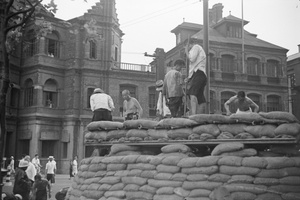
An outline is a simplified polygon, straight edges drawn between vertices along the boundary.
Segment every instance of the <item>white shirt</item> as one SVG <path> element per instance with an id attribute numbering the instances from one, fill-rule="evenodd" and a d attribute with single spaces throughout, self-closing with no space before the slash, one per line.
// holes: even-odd
<path id="1" fill-rule="evenodd" d="M 34 176 L 35 176 L 37 172 L 36 173 L 36 169 L 33 163 L 29 162 L 29 164 L 26 170 L 26 173 L 29 179 L 33 181 L 34 181 Z"/>
<path id="2" fill-rule="evenodd" d="M 94 110 L 102 108 L 111 111 L 115 109 L 114 104 L 112 98 L 108 95 L 104 93 L 95 93 L 90 97 L 90 101 L 91 109 L 93 112 Z"/>
<path id="3" fill-rule="evenodd" d="M 206 56 L 205 52 L 201 46 L 195 43 L 189 52 L 189 55 L 188 55 L 190 63 L 189 68 L 189 77 L 187 78 L 191 78 L 194 72 L 195 72 L 200 69 L 201 70 L 206 74 Z"/>
<path id="4" fill-rule="evenodd" d="M 157 109 L 159 114 L 164 117 L 164 116 L 169 115 L 171 115 L 171 113 L 167 105 L 166 104 L 166 99 L 164 95 L 162 95 L 162 92 L 159 92 L 159 95 L 157 103 Z"/>
<path id="5" fill-rule="evenodd" d="M 73 162 L 72 166 L 73 164 L 72 168 L 73 174 L 77 174 L 78 172 L 78 162 L 75 160 L 73 160 Z"/>
<path id="6" fill-rule="evenodd" d="M 46 165 L 46 174 L 55 174 L 54 170 L 56 170 L 56 162 L 54 161 L 49 161 Z"/>
<path id="7" fill-rule="evenodd" d="M 37 169 L 40 165 L 40 160 L 39 159 L 34 157 L 32 160 L 32 165 L 33 163 L 36 167 Z"/>

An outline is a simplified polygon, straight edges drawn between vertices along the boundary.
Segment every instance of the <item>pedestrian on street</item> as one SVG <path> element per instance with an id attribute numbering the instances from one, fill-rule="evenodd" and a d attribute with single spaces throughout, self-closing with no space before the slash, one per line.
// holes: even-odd
<path id="1" fill-rule="evenodd" d="M 204 94 L 204 90 L 207 83 L 206 66 L 206 56 L 205 52 L 202 47 L 198 44 L 197 43 L 197 39 L 193 38 L 192 38 L 189 44 L 186 46 L 185 51 L 189 61 L 189 72 L 188 76 L 185 81 L 187 84 L 187 95 L 189 95 L 190 101 L 190 107 L 191 115 L 198 114 L 204 114 L 205 112 L 205 104 L 206 100 Z"/>
<path id="2" fill-rule="evenodd" d="M 163 119 L 164 118 L 171 117 L 171 113 L 167 105 L 166 104 L 166 98 L 164 94 L 163 96 L 162 90 L 163 92 L 163 87 L 164 81 L 162 80 L 158 80 L 156 83 L 156 91 L 160 92 L 159 93 L 157 103 L 156 114 L 159 120 Z"/>
<path id="3" fill-rule="evenodd" d="M 38 154 L 35 154 L 35 156 L 32 160 L 32 165 L 33 163 L 36 169 L 36 172 L 39 173 L 40 173 L 40 169 L 42 168 L 42 164 L 41 166 L 40 161 Z"/>
<path id="4" fill-rule="evenodd" d="M 76 156 L 75 156 L 72 163 L 72 175 L 75 176 L 78 172 L 78 162 L 77 161 L 78 157 Z"/>
<path id="5" fill-rule="evenodd" d="M 53 186 L 55 182 L 56 165 L 56 163 L 54 160 L 54 157 L 53 156 L 49 156 L 49 158 L 47 159 L 49 159 L 48 163 L 47 163 L 45 168 L 46 176 L 47 180 L 51 183 L 51 186 Z"/>
<path id="6" fill-rule="evenodd" d="M 181 117 L 180 108 L 182 106 L 183 102 L 184 91 L 183 90 L 183 80 L 181 72 L 180 73 L 181 69 L 185 67 L 185 63 L 183 59 L 179 59 L 174 62 L 174 67 L 165 75 L 163 87 L 163 95 L 165 96 L 167 104 L 170 110 L 172 118 L 173 117 Z"/>
<path id="7" fill-rule="evenodd" d="M 93 116 L 92 121 L 112 121 L 112 116 L 111 112 L 115 109 L 113 101 L 111 97 L 107 94 L 105 94 L 103 90 L 99 88 L 96 88 L 90 98 L 90 103 L 91 109 L 93 112 Z"/>
<path id="8" fill-rule="evenodd" d="M 9 171 L 10 169 L 10 174 L 14 174 L 15 172 L 15 163 L 14 158 L 12 155 L 10 158 L 10 162 L 7 168 L 8 168 Z"/>
<path id="9" fill-rule="evenodd" d="M 122 92 L 122 96 L 124 100 L 123 105 L 123 115 L 125 118 L 125 120 L 135 120 L 141 118 L 143 113 L 143 110 L 140 104 L 136 98 L 132 97 L 131 96 L 129 90 L 123 90 Z"/>
<path id="10" fill-rule="evenodd" d="M 24 159 L 24 160 L 28 162 L 28 166 L 26 170 L 26 173 L 32 184 L 33 184 L 34 180 L 34 176 L 37 174 L 36 169 L 33 163 L 30 162 L 30 156 L 28 155 L 26 155 Z"/>
<path id="11" fill-rule="evenodd" d="M 28 168 L 29 164 L 29 162 L 25 160 L 20 160 L 18 167 L 16 170 L 14 183 L 13 190 L 14 195 L 21 195 L 23 200 L 29 200 L 29 197 L 31 189 L 32 184 L 28 177 L 26 173 L 26 169 Z"/>
<path id="12" fill-rule="evenodd" d="M 32 191 L 33 197 L 36 200 L 47 200 L 47 196 L 49 196 L 49 200 L 51 197 L 51 187 L 48 181 L 47 180 L 43 180 L 40 174 L 38 174 L 34 176 L 35 181 L 33 185 Z M 48 195 L 47 194 L 48 192 Z"/>

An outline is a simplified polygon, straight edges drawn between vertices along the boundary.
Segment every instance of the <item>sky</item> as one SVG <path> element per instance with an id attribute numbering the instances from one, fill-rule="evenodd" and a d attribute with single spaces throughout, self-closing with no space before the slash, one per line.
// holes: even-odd
<path id="1" fill-rule="evenodd" d="M 156 48 L 163 48 L 166 53 L 176 45 L 175 34 L 171 33 L 172 30 L 183 22 L 187 22 L 203 24 L 203 0 L 116 0 L 116 6 L 120 27 L 124 34 L 121 50 L 121 62 L 140 64 L 148 64 L 154 59 L 151 57 L 145 57 L 143 53 L 153 54 Z M 209 9 L 215 4 L 220 3 L 224 6 L 223 11 L 223 18 L 230 14 L 241 19 L 243 11 L 244 20 L 250 21 L 244 28 L 245 30 L 251 33 L 257 34 L 257 38 L 261 39 L 289 50 L 287 56 L 298 53 L 298 46 L 300 43 L 300 0 L 213 0 L 209 0 Z M 82 15 L 100 0 L 87 0 L 87 3 L 83 0 L 55 0 L 58 10 L 55 17 L 66 20 Z M 51 0 L 44 0 L 43 3 L 49 2 Z M 243 10 L 242 7 L 242 1 L 243 1 Z"/>

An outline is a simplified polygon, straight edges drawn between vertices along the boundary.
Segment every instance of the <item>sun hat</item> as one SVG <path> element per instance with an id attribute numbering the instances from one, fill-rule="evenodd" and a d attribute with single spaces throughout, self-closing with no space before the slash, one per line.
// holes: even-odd
<path id="1" fill-rule="evenodd" d="M 100 88 L 95 88 L 93 93 L 104 93 L 104 91 Z"/>
<path id="2" fill-rule="evenodd" d="M 29 163 L 28 161 L 24 160 L 20 160 L 19 165 L 18 164 L 19 168 L 28 167 Z"/>
<path id="3" fill-rule="evenodd" d="M 53 156 L 49 156 L 48 159 L 54 159 L 54 157 Z"/>
<path id="4" fill-rule="evenodd" d="M 21 195 L 19 194 L 15 194 L 15 198 L 16 197 L 20 200 L 22 200 L 23 199 Z"/>
<path id="5" fill-rule="evenodd" d="M 156 91 L 161 91 L 163 88 L 163 82 L 164 84 L 163 80 L 160 80 L 156 81 Z"/>

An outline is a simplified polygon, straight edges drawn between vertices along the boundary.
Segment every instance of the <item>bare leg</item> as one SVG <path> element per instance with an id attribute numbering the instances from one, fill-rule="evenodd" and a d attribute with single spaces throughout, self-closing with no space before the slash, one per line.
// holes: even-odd
<path id="1" fill-rule="evenodd" d="M 190 104 L 191 108 L 190 106 L 191 110 L 191 115 L 197 114 L 197 110 L 198 102 L 197 97 L 193 95 L 190 95 Z"/>

